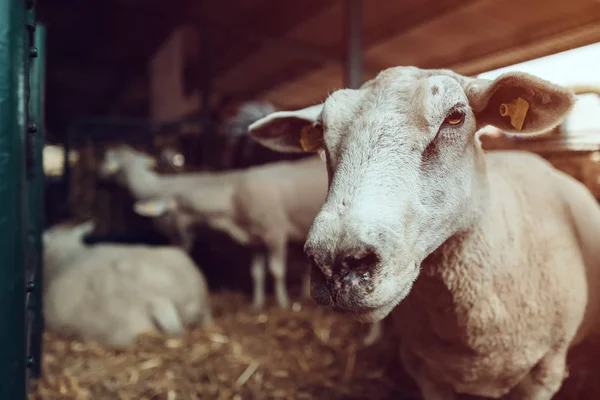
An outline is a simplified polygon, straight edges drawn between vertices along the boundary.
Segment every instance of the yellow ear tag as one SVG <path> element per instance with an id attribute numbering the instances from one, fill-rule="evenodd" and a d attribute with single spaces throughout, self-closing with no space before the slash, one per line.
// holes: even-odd
<path id="1" fill-rule="evenodd" d="M 322 131 L 312 124 L 302 128 L 301 133 L 300 140 L 300 144 L 304 152 L 313 152 L 318 150 L 323 147 L 323 135 Z"/>
<path id="2" fill-rule="evenodd" d="M 510 116 L 510 121 L 512 126 L 519 131 L 521 131 L 529 108 L 529 103 L 525 100 L 520 97 L 511 103 L 507 104 L 504 103 L 500 105 L 500 116 Z"/>

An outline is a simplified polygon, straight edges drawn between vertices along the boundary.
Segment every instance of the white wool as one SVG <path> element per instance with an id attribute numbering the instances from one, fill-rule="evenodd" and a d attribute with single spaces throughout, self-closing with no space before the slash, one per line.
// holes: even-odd
<path id="1" fill-rule="evenodd" d="M 48 328 L 63 334 L 72 334 L 110 346 L 121 347 L 133 344 L 142 333 L 159 330 L 172 335 L 181 334 L 185 326 L 195 324 L 203 325 L 212 322 L 208 288 L 201 272 L 185 252 L 178 248 L 105 244 L 90 246 L 81 245 L 82 232 L 68 226 L 58 226 L 46 231 L 44 257 L 46 281 L 44 292 L 44 312 Z"/>

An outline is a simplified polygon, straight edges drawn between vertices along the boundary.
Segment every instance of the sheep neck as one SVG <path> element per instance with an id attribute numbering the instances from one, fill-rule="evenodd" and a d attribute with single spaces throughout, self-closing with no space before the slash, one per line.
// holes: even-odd
<path id="1" fill-rule="evenodd" d="M 493 202 L 485 164 L 483 162 L 479 169 L 480 173 L 475 178 L 473 200 L 469 208 L 473 210 L 470 220 L 465 228 L 451 236 L 441 245 L 424 259 L 420 267 L 420 273 L 409 295 L 400 304 L 398 310 L 405 324 L 404 328 L 416 335 L 423 335 L 427 332 L 433 332 L 439 337 L 444 337 L 443 342 L 461 343 L 467 327 L 464 320 L 473 309 L 486 304 L 493 295 L 495 275 L 495 267 L 490 261 L 492 256 L 490 252 L 491 246 L 486 234 L 491 230 L 495 232 L 502 223 L 502 203 Z M 501 235 L 495 237 L 494 247 L 499 248 L 503 246 Z"/>
<path id="2" fill-rule="evenodd" d="M 160 193 L 160 177 L 155 173 L 139 165 L 133 165 L 124 170 L 125 176 L 125 183 L 131 193 L 137 200 L 141 200 L 156 196 Z"/>

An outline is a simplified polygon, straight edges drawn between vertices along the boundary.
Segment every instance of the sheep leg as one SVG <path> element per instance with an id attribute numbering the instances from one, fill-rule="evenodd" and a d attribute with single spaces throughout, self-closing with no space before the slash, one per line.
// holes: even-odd
<path id="1" fill-rule="evenodd" d="M 567 374 L 566 365 L 567 349 L 562 349 L 558 352 L 553 352 L 544 356 L 519 383 L 509 394 L 506 398 L 510 400 L 550 400 L 560 389 Z"/>
<path id="2" fill-rule="evenodd" d="M 274 279 L 274 286 L 276 298 L 278 305 L 283 308 L 289 308 L 289 298 L 287 291 L 285 279 L 286 269 L 286 246 L 284 245 L 269 248 L 269 266 L 270 272 Z"/>
<path id="3" fill-rule="evenodd" d="M 150 308 L 150 312 L 153 319 L 162 331 L 170 335 L 179 335 L 183 333 L 184 327 L 176 307 L 170 300 L 162 298 L 151 300 Z"/>
<path id="4" fill-rule="evenodd" d="M 428 372 L 420 359 L 413 354 L 403 343 L 400 347 L 400 358 L 405 370 L 413 379 L 419 388 L 422 400 L 455 400 L 457 397 L 451 386 L 435 380 Z"/>
<path id="5" fill-rule="evenodd" d="M 265 300 L 265 255 L 261 252 L 257 252 L 253 257 L 251 265 L 251 273 L 253 281 L 253 308 L 259 310 L 264 308 Z"/>
<path id="6" fill-rule="evenodd" d="M 370 324 L 369 332 L 363 340 L 363 344 L 369 346 L 373 344 L 379 340 L 381 338 L 382 334 L 382 321 L 379 321 L 374 323 Z"/>

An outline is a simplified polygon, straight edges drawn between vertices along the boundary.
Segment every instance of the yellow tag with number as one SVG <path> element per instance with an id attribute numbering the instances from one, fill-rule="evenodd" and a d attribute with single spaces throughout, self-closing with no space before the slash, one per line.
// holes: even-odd
<path id="1" fill-rule="evenodd" d="M 323 131 L 313 124 L 301 128 L 300 144 L 304 152 L 313 152 L 323 147 L 324 142 L 323 135 Z"/>
<path id="2" fill-rule="evenodd" d="M 529 103 L 525 100 L 520 97 L 514 101 L 508 104 L 504 103 L 500 105 L 500 115 L 510 117 L 510 123 L 517 131 L 521 131 L 529 108 Z"/>

